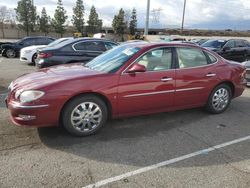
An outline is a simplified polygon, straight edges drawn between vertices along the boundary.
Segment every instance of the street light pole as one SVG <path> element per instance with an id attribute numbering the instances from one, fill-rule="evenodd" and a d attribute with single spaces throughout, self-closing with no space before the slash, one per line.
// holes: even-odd
<path id="1" fill-rule="evenodd" d="M 150 0 L 147 0 L 147 8 L 146 19 L 145 26 L 144 35 L 148 35 L 149 23 L 149 19 L 150 5 Z"/>
<path id="2" fill-rule="evenodd" d="M 184 0 L 183 14 L 182 20 L 181 33 L 182 35 L 183 33 L 184 26 L 185 16 L 186 4 L 186 0 Z"/>

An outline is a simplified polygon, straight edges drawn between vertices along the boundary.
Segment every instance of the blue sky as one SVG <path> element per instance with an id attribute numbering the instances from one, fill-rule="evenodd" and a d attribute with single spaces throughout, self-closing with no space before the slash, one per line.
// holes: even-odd
<path id="1" fill-rule="evenodd" d="M 250 0 L 187 0 L 185 26 L 186 28 L 209 29 L 227 29 L 250 30 Z M 98 13 L 104 22 L 104 26 L 111 26 L 112 21 L 114 14 L 116 14 L 121 7 L 129 13 L 134 6 L 138 12 L 138 27 L 144 27 L 145 19 L 146 0 L 83 0 L 86 11 L 86 20 L 89 13 L 89 9 L 93 4 L 97 9 Z M 173 28 L 180 27 L 181 23 L 183 3 L 184 0 L 151 0 L 151 6 L 150 27 Z M 48 13 L 53 16 L 57 0 L 34 0 L 34 2 L 39 13 L 44 6 Z M 75 0 L 62 0 L 68 15 L 71 19 L 72 12 L 72 8 L 75 4 Z M 11 8 L 15 8 L 17 4 L 17 0 L 0 0 L 0 6 L 3 5 Z M 152 11 L 159 8 L 161 9 L 160 13 L 154 15 Z M 155 22 L 153 18 L 159 16 L 159 23 Z M 69 18 L 68 24 L 70 24 L 70 20 Z"/>

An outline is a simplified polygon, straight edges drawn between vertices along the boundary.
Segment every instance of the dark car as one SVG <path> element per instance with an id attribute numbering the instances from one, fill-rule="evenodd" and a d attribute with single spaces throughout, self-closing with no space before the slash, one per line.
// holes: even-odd
<path id="1" fill-rule="evenodd" d="M 246 61 L 246 60 L 250 59 L 250 44 L 247 40 L 239 39 L 231 39 L 229 40 L 209 40 L 201 45 L 203 47 L 211 50 L 217 53 L 226 59 L 235 61 L 240 62 Z"/>
<path id="2" fill-rule="evenodd" d="M 111 41 L 105 39 L 85 38 L 76 38 L 78 39 L 74 39 L 63 42 L 54 47 L 50 47 L 39 50 L 38 51 L 38 56 L 36 60 L 36 63 L 37 67 L 42 68 L 51 66 L 56 65 L 72 63 L 81 62 L 81 63 L 85 63 L 89 61 L 98 56 L 104 52 L 118 45 L 118 44 Z"/>
<path id="3" fill-rule="evenodd" d="M 1 52 L 2 56 L 9 58 L 12 58 L 17 57 L 20 55 L 20 51 L 22 48 L 34 45 L 47 45 L 55 40 L 56 39 L 44 36 L 38 36 L 34 37 L 26 37 L 16 42 L 10 43 L 6 43 L 1 45 Z"/>

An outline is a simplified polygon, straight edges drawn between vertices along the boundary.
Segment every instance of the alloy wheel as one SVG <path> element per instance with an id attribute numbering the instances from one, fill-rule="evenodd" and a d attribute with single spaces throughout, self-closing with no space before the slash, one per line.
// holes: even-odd
<path id="1" fill-rule="evenodd" d="M 221 88 L 216 91 L 215 92 L 212 98 L 212 104 L 214 109 L 218 111 L 222 111 L 226 108 L 228 104 L 230 99 L 229 92 L 228 90 L 224 88 Z"/>
<path id="2" fill-rule="evenodd" d="M 102 120 L 102 111 L 100 107 L 95 103 L 91 102 L 85 102 L 80 104 L 74 108 L 71 114 L 71 123 L 74 128 L 79 131 L 82 132 L 86 133 L 91 131 L 99 127 Z"/>

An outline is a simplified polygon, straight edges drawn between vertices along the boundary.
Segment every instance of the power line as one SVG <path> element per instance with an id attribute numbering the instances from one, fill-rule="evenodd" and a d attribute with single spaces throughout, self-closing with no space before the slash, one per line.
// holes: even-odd
<path id="1" fill-rule="evenodd" d="M 153 17 L 152 21 L 155 25 L 156 24 L 160 22 L 160 14 L 163 9 L 161 8 L 157 8 L 159 9 L 153 9 L 152 11 Z"/>

